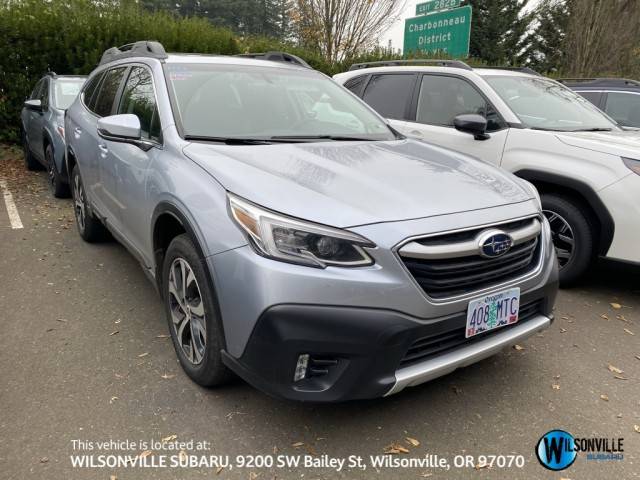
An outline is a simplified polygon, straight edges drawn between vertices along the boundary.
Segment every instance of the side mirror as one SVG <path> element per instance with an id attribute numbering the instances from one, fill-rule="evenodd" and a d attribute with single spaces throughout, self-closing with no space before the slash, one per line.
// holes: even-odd
<path id="1" fill-rule="evenodd" d="M 121 114 L 104 117 L 98 120 L 97 125 L 99 135 L 107 140 L 118 142 L 127 142 L 131 143 L 141 139 L 141 127 L 139 119 L 136 115 L 130 114 Z"/>
<path id="2" fill-rule="evenodd" d="M 487 126 L 487 122 L 486 118 L 478 114 L 462 114 L 454 117 L 454 127 L 459 131 L 466 133 L 472 134 L 476 140 L 486 140 L 491 137 L 486 132 Z"/>
<path id="3" fill-rule="evenodd" d="M 24 103 L 24 107 L 30 110 L 37 111 L 41 112 L 43 110 L 42 103 L 40 99 L 29 99 L 31 100 L 26 100 Z"/>

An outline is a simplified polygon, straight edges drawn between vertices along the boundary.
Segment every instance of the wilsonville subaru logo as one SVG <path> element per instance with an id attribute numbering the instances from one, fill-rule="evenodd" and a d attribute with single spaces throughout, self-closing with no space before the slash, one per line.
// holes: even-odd
<path id="1" fill-rule="evenodd" d="M 538 459 L 543 466 L 549 470 L 558 471 L 566 469 L 573 464 L 577 456 L 574 437 L 568 432 L 561 430 L 552 430 L 541 437 L 536 447 L 536 454 Z"/>
<path id="2" fill-rule="evenodd" d="M 491 230 L 479 236 L 479 246 L 481 255 L 487 258 L 495 258 L 505 254 L 510 250 L 513 245 L 513 240 L 511 236 L 504 232 L 499 230 Z"/>

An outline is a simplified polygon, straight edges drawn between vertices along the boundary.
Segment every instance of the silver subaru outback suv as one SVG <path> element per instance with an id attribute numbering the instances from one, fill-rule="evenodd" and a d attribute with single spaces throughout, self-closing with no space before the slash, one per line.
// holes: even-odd
<path id="1" fill-rule="evenodd" d="M 79 234 L 89 242 L 100 240 L 106 228 L 136 256 L 162 296 L 175 349 L 183 369 L 198 385 L 221 385 L 233 372 L 267 393 L 291 399 L 328 402 L 390 395 L 483 359 L 550 326 L 557 287 L 557 263 L 536 190 L 525 181 L 473 158 L 402 137 L 362 101 L 294 56 L 273 52 L 239 57 L 169 54 L 157 42 L 141 42 L 107 50 L 65 118 L 68 162 Z"/>

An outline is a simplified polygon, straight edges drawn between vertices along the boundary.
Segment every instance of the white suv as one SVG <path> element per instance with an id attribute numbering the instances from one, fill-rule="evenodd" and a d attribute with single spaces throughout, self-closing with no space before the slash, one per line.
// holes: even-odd
<path id="1" fill-rule="evenodd" d="M 640 264 L 640 249 L 637 242 L 640 236 L 640 132 L 627 131 L 590 103 L 561 84 L 527 69 L 473 69 L 461 61 L 425 61 L 377 62 L 352 66 L 350 71 L 335 75 L 335 79 L 390 120 L 391 125 L 406 135 L 471 155 L 500 166 L 533 183 L 541 193 L 543 208 L 552 227 L 561 270 L 561 282 L 566 285 L 579 277 L 597 256 Z M 431 62 L 437 66 L 422 66 Z"/>

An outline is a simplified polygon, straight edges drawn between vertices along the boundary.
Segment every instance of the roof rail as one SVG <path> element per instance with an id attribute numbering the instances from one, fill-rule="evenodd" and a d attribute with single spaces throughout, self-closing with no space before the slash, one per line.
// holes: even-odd
<path id="1" fill-rule="evenodd" d="M 558 80 L 559 82 L 565 84 L 587 84 L 591 86 L 629 86 L 640 87 L 640 83 L 639 81 L 621 78 L 563 78 Z"/>
<path id="2" fill-rule="evenodd" d="M 353 64 L 348 70 L 355 70 L 373 67 L 388 66 L 420 65 L 422 64 L 429 65 L 429 64 L 444 67 L 460 68 L 466 70 L 473 70 L 468 64 L 462 61 L 458 60 L 434 59 L 413 59 L 409 60 L 388 60 L 359 63 Z"/>
<path id="3" fill-rule="evenodd" d="M 54 77 L 57 76 L 56 72 L 52 71 L 47 71 L 45 75 L 46 76 L 50 76 Z"/>
<path id="4" fill-rule="evenodd" d="M 481 67 L 477 67 L 482 69 L 497 70 L 515 71 L 518 72 L 525 73 L 537 76 L 543 76 L 543 75 L 529 67 L 511 67 L 489 66 L 483 66 Z"/>
<path id="5" fill-rule="evenodd" d="M 159 59 L 167 59 L 167 54 L 162 44 L 156 41 L 139 41 L 118 47 L 113 47 L 106 50 L 102 56 L 99 65 L 101 65 L 118 59 L 132 57 L 147 57 Z"/>
<path id="6" fill-rule="evenodd" d="M 305 60 L 295 55 L 289 53 L 277 51 L 271 51 L 264 53 L 252 53 L 238 54 L 235 56 L 250 58 L 294 64 L 300 66 L 307 68 L 311 68 L 309 64 Z"/>

